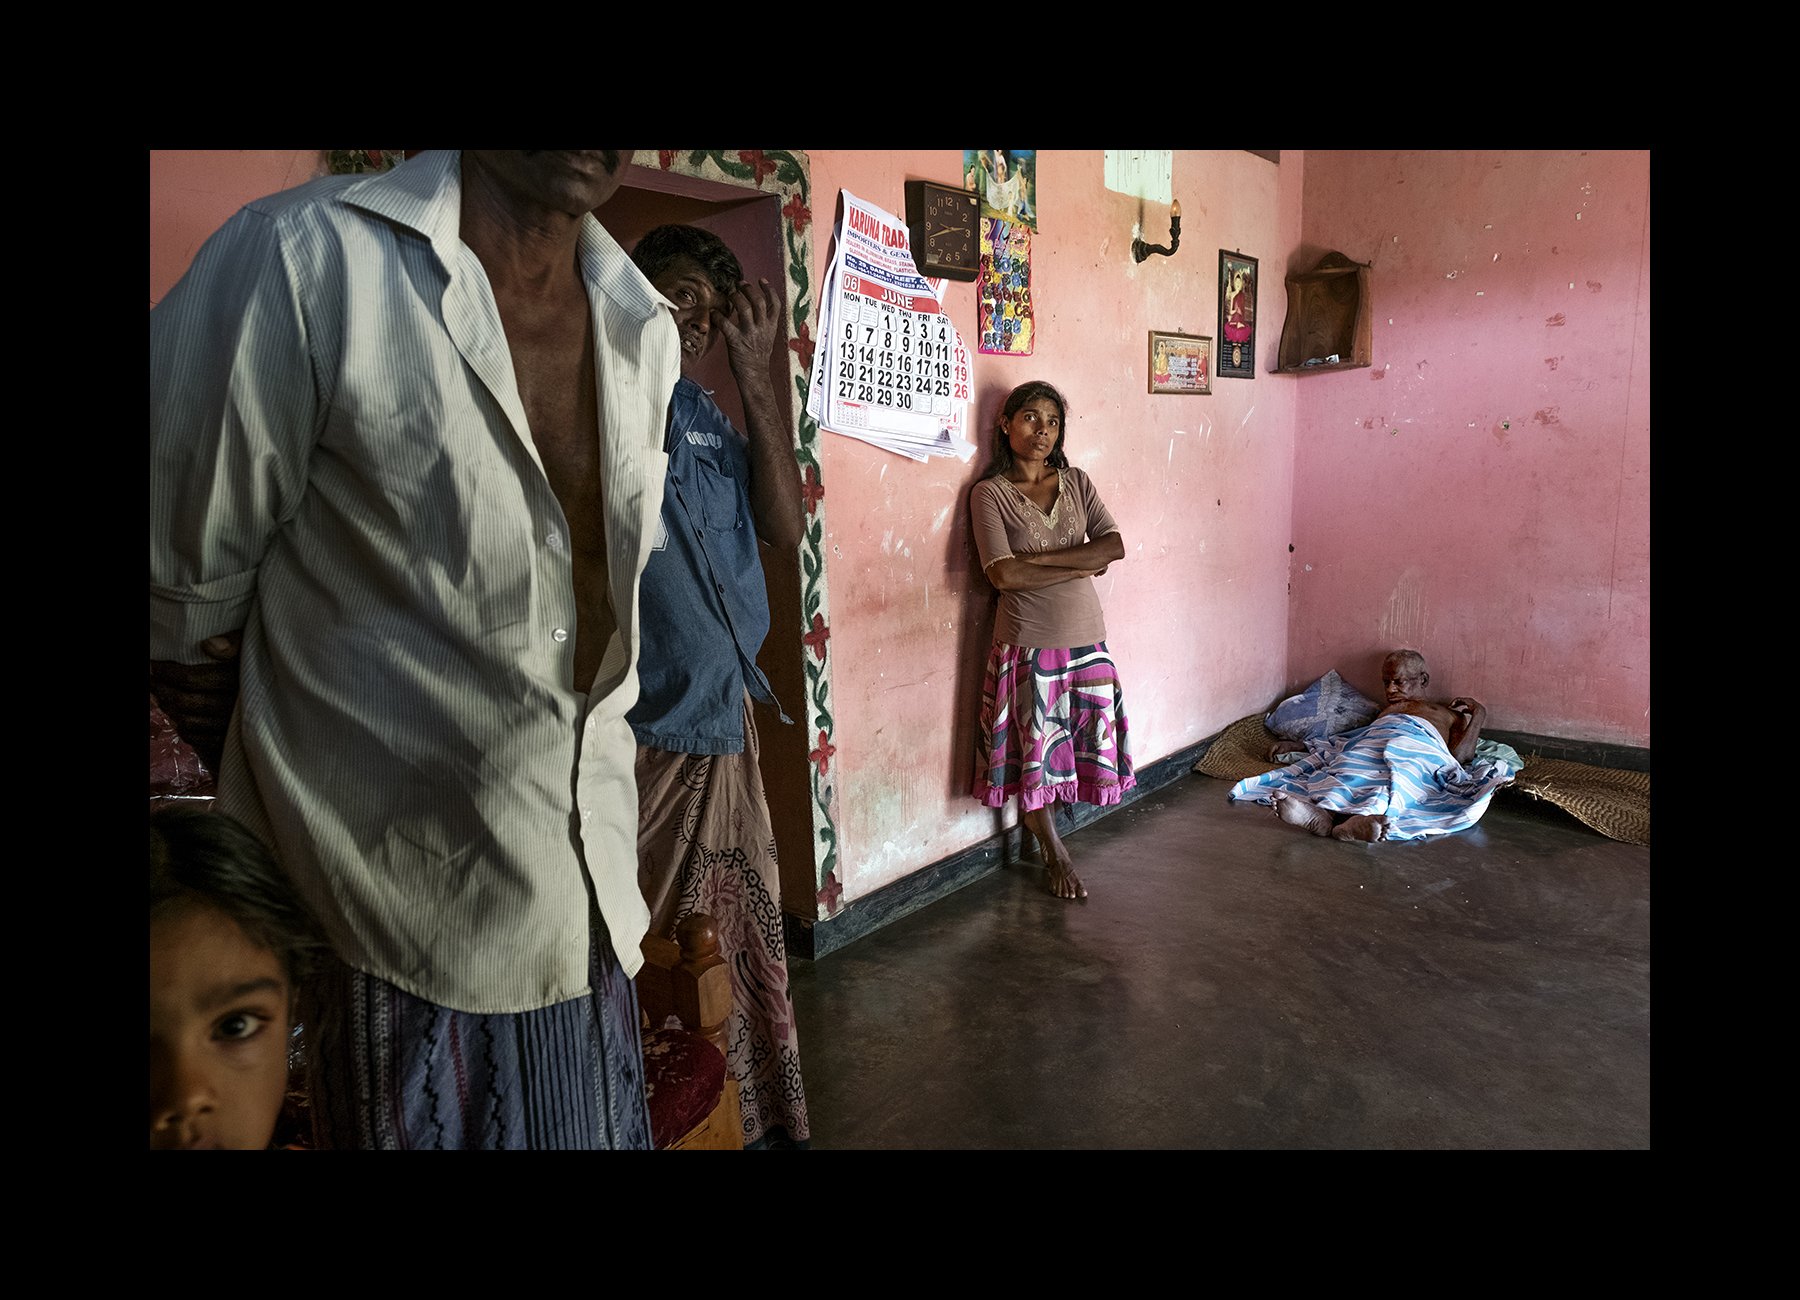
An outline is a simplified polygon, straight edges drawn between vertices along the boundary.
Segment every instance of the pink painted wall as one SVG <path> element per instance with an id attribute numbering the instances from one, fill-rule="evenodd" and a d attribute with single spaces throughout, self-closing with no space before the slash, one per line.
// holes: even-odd
<path id="1" fill-rule="evenodd" d="M 1649 159 L 1646 152 L 1313 152 L 1305 157 L 1303 270 L 1329 249 L 1373 265 L 1373 368 L 1294 378 L 1298 400 L 1287 684 L 1298 688 L 1334 666 L 1366 692 L 1375 688 L 1383 649 L 1403 642 L 1425 652 L 1436 690 L 1483 698 L 1495 727 L 1615 743 L 1649 746 Z"/>
<path id="2" fill-rule="evenodd" d="M 202 243 L 247 201 L 293 187 L 328 173 L 324 150 L 154 150 L 149 153 L 150 207 L 150 305 L 154 306 L 185 272 Z"/>
<path id="3" fill-rule="evenodd" d="M 1277 697 L 1285 679 L 1288 553 L 1297 382 L 1270 374 L 1285 308 L 1286 254 L 1300 243 L 1301 157 L 1285 154 L 1280 167 L 1242 151 L 1177 152 L 1172 187 L 1183 208 L 1182 250 L 1135 265 L 1129 251 L 1141 202 L 1105 189 L 1101 151 L 1040 151 L 1036 170 L 1040 227 L 1033 239 L 1031 269 L 1038 341 L 1027 359 L 974 355 L 976 418 L 985 436 L 1012 386 L 1040 376 L 1058 384 L 1071 402 L 1068 449 L 1071 461 L 1089 472 L 1120 525 L 1129 557 L 1097 581 L 1141 765 L 1188 746 Z M 970 543 L 966 498 L 987 460 L 915 463 L 849 438 L 825 433 L 826 548 L 832 607 L 841 885 L 847 902 L 983 840 L 1015 817 L 983 809 L 969 796 L 973 735 L 995 601 Z M 1258 373 L 1254 380 L 1214 380 L 1212 396 L 1150 396 L 1146 390 L 1150 328 L 1216 336 L 1217 255 L 1222 246 L 1262 259 Z M 907 178 L 956 182 L 962 157 L 954 150 L 882 151 L 812 151 L 816 280 L 826 274 L 839 189 L 902 216 Z M 970 348 L 978 342 L 976 285 L 950 283 L 946 308 Z M 1167 206 L 1150 203 L 1143 215 L 1147 240 L 1167 243 Z"/>

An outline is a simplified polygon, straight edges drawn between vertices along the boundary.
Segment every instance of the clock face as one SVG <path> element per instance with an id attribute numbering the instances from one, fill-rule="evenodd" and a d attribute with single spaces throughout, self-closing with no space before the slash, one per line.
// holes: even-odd
<path id="1" fill-rule="evenodd" d="M 979 200 L 975 193 L 925 181 L 909 181 L 906 186 L 909 233 L 915 259 L 922 274 L 962 280 L 976 279 L 979 266 Z"/>
<path id="2" fill-rule="evenodd" d="M 970 270 L 977 269 L 976 222 L 978 218 L 978 204 L 974 197 L 960 192 L 928 191 L 925 208 L 926 232 L 926 252 L 930 261 L 942 267 Z"/>

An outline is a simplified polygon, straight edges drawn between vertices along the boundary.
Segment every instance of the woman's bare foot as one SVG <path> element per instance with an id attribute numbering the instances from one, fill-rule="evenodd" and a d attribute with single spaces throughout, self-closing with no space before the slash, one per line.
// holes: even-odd
<path id="1" fill-rule="evenodd" d="M 1057 897 L 1071 900 L 1084 899 L 1089 895 L 1073 868 L 1071 860 L 1065 852 L 1058 860 L 1053 860 L 1047 868 L 1049 891 Z"/>
<path id="2" fill-rule="evenodd" d="M 1083 899 L 1089 895 L 1073 868 L 1071 857 L 1056 831 L 1054 820 L 1054 805 L 1047 805 L 1038 809 L 1022 812 L 1021 821 L 1038 846 L 1040 860 L 1046 866 L 1049 891 L 1057 897 L 1070 900 Z"/>
<path id="3" fill-rule="evenodd" d="M 1301 827 L 1314 835 L 1325 836 L 1333 834 L 1330 815 L 1308 801 L 1276 789 L 1272 794 L 1273 807 L 1280 819 L 1289 824 Z"/>
<path id="4" fill-rule="evenodd" d="M 1331 831 L 1332 837 L 1347 841 L 1380 842 L 1386 839 L 1386 817 L 1378 815 L 1356 815 L 1348 818 Z"/>

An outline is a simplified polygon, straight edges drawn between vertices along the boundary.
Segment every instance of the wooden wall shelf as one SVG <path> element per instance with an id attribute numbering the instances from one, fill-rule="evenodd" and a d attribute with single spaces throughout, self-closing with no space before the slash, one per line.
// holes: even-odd
<path id="1" fill-rule="evenodd" d="M 1278 369 L 1279 373 L 1311 374 L 1371 367 L 1372 363 L 1372 312 L 1369 264 L 1356 263 L 1336 251 L 1326 254 L 1312 271 L 1286 276 L 1288 308 L 1281 339 Z M 1339 360 L 1310 365 L 1305 362 L 1335 355 Z"/>

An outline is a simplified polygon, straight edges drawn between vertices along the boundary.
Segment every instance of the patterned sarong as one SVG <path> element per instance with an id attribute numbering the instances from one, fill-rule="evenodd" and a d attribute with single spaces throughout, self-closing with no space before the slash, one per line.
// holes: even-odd
<path id="1" fill-rule="evenodd" d="M 714 918 L 722 957 L 728 962 L 733 997 L 727 1028 L 727 1064 L 739 1084 L 745 1145 L 802 1145 L 810 1138 L 788 975 L 778 869 L 773 832 L 758 763 L 758 742 L 747 699 L 744 711 L 746 750 L 739 754 L 685 754 L 639 746 L 636 768 L 640 805 L 639 880 L 652 914 L 651 932 L 672 937 L 677 921 L 697 911 Z"/>
<path id="2" fill-rule="evenodd" d="M 1128 725 L 1115 667 L 1104 643 L 1071 649 L 1019 647 L 996 641 L 991 650 L 984 680 L 981 718 L 976 738 L 975 797 L 988 806 L 999 807 L 1016 794 L 1023 811 L 1033 811 L 1054 802 L 1114 805 L 1136 784 L 1128 742 Z"/>
<path id="3" fill-rule="evenodd" d="M 306 1064 L 315 1142 L 322 1149 L 650 1150 L 651 1145 L 636 990 L 618 961 L 598 914 L 591 919 L 590 994 L 537 1010 L 512 1014 L 469 1014 L 438 1006 L 334 961 L 307 989 Z"/>
<path id="4" fill-rule="evenodd" d="M 1412 840 L 1462 831 L 1474 825 L 1484 813 L 1492 795 L 1518 772 L 1520 764 L 1504 755 L 1476 758 L 1466 767 L 1455 761 L 1437 728 L 1420 716 L 1393 713 L 1361 728 L 1311 741 L 1308 756 L 1288 766 L 1237 782 L 1228 793 L 1228 800 L 1272 804 L 1275 790 L 1307 800 L 1332 814 L 1385 815 L 1388 840 Z"/>

